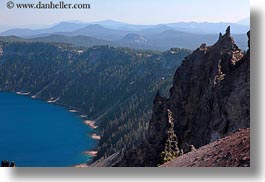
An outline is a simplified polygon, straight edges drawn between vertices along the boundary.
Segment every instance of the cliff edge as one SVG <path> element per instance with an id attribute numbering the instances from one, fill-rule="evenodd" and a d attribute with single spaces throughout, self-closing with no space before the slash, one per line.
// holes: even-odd
<path id="1" fill-rule="evenodd" d="M 203 44 L 184 60 L 182 64 L 175 73 L 173 81 L 173 86 L 170 90 L 170 98 L 165 98 L 160 96 L 159 91 L 155 96 L 152 116 L 149 122 L 149 127 L 144 140 L 138 147 L 131 149 L 125 149 L 119 157 L 119 161 L 114 164 L 108 166 L 114 166 L 151 167 L 159 166 L 165 162 L 162 156 L 165 152 L 165 145 L 168 140 L 168 133 L 171 129 L 172 125 L 170 125 L 168 111 L 171 111 L 170 117 L 174 120 L 174 132 L 177 137 L 177 141 L 179 156 L 184 154 L 232 134 L 239 129 L 250 128 L 250 49 L 246 52 L 242 52 L 235 43 L 230 32 L 230 27 L 228 27 L 224 35 L 220 34 L 218 40 L 214 45 L 210 46 Z M 238 164 L 230 163 L 226 166 L 233 166 Z M 250 41 L 250 32 L 247 33 Z"/>

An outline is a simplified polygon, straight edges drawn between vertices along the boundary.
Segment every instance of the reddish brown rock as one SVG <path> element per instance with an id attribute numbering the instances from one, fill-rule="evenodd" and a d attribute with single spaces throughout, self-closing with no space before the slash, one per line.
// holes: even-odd
<path id="1" fill-rule="evenodd" d="M 200 148 L 195 151 L 190 152 L 173 160 L 162 165 L 159 167 L 250 167 L 250 129 L 242 129 L 237 132 L 222 139 L 220 139 L 214 142 Z"/>

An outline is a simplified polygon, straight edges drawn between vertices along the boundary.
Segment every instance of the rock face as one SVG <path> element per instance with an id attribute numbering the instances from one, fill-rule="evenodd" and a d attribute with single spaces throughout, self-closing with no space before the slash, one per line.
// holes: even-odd
<path id="1" fill-rule="evenodd" d="M 224 138 L 209 144 L 175 159 L 160 166 L 161 167 L 228 167 L 232 166 L 239 167 L 250 167 L 250 129 L 244 129 L 235 133 Z"/>
<path id="2" fill-rule="evenodd" d="M 198 49 L 184 61 L 181 67 L 175 73 L 173 85 L 171 89 L 170 97 L 165 104 L 173 113 L 176 123 L 175 130 L 180 141 L 180 146 L 185 152 L 187 144 L 193 145 L 197 148 L 223 137 L 241 128 L 249 127 L 250 123 L 250 106 L 249 99 L 250 95 L 249 74 L 250 76 L 249 51 L 245 56 L 236 45 L 230 35 L 230 27 L 228 27 L 225 35 L 219 37 L 217 43 L 210 47 L 202 46 Z M 164 122 L 166 118 L 161 121 Z"/>
<path id="3" fill-rule="evenodd" d="M 158 166 L 163 163 L 162 153 L 165 147 L 170 129 L 169 117 L 172 117 L 174 121 L 174 132 L 177 136 L 178 146 L 180 151 L 186 153 L 191 151 L 196 152 L 196 148 L 204 146 L 212 142 L 229 135 L 241 128 L 249 128 L 250 124 L 250 50 L 243 54 L 232 39 L 230 32 L 230 27 L 228 27 L 224 35 L 220 34 L 219 39 L 213 46 L 208 46 L 203 44 L 189 56 L 186 58 L 174 75 L 173 86 L 170 90 L 170 98 L 161 97 L 158 91 L 154 100 L 153 111 L 149 124 L 149 128 L 146 135 L 146 138 L 142 144 L 136 148 L 130 149 L 125 149 L 121 152 L 115 154 L 116 161 L 107 158 L 103 160 L 107 162 L 96 164 L 102 166 L 142 166 Z M 212 163 L 208 166 L 248 166 L 249 161 L 241 165 L 241 162 L 229 162 Z M 228 152 L 227 144 L 223 144 L 222 154 Z M 249 153 L 249 145 L 245 150 L 244 155 Z M 168 110 L 173 111 L 168 117 Z M 181 166 L 191 165 L 181 163 Z M 214 147 L 210 147 L 208 153 Z M 248 36 L 250 39 L 250 34 L 248 31 Z M 210 159 L 215 161 L 215 158 Z M 229 139 L 224 141 L 231 141 Z M 204 163 L 203 166 L 208 165 Z"/>
<path id="4" fill-rule="evenodd" d="M 157 94 L 154 101 L 153 112 L 150 122 L 146 140 L 137 148 L 124 152 L 124 156 L 120 163 L 114 165 L 117 166 L 155 166 L 162 164 L 161 153 L 164 149 L 167 138 L 167 132 L 169 129 L 167 110 L 172 111 L 172 115 L 175 123 L 174 129 L 178 139 L 179 148 L 186 153 L 190 151 L 192 147 L 198 148 L 224 137 L 234 132 L 240 128 L 249 128 L 250 124 L 250 52 L 242 53 L 235 43 L 230 33 L 230 27 L 228 27 L 224 35 L 220 34 L 219 39 L 213 46 L 207 46 L 203 44 L 189 56 L 186 58 L 174 75 L 173 86 L 170 91 L 170 98 L 164 98 Z"/>

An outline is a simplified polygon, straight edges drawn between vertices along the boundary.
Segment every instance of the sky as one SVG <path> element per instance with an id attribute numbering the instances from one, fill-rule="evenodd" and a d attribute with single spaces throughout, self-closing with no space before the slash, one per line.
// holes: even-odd
<path id="1" fill-rule="evenodd" d="M 6 7 L 6 3 L 11 0 L 0 0 L 0 28 L 6 26 L 21 27 L 30 25 L 34 27 L 33 25 L 51 25 L 59 22 L 76 20 L 84 22 L 89 22 L 105 20 L 114 20 L 132 24 L 159 24 L 185 21 L 186 22 L 194 21 L 199 22 L 236 22 L 250 16 L 250 4 L 249 0 L 64 0 L 65 3 L 89 3 L 92 9 L 84 10 L 40 10 L 35 9 L 31 10 L 27 9 L 9 9 Z M 51 0 L 12 0 L 15 2 L 24 3 L 36 3 L 40 1 L 44 3 L 50 2 Z M 52 0 L 55 4 L 56 3 L 62 0 Z"/>

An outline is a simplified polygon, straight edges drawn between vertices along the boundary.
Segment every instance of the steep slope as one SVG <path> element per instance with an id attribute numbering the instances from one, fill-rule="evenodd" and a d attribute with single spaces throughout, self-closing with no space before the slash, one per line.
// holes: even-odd
<path id="1" fill-rule="evenodd" d="M 192 144 L 196 147 L 199 147 L 233 132 L 239 128 L 248 127 L 250 123 L 249 106 L 249 52 L 244 56 L 234 42 L 230 35 L 230 26 L 223 37 L 221 34 L 218 42 L 211 47 L 208 47 L 203 45 L 184 61 L 182 65 L 175 74 L 170 96 L 167 102 L 167 107 L 172 110 L 176 125 L 175 130 L 181 143 L 181 148 L 185 149 L 185 144 Z"/>
<path id="2" fill-rule="evenodd" d="M 172 115 L 174 119 L 175 125 L 174 129 L 178 139 L 178 147 L 185 153 L 190 151 L 193 146 L 196 148 L 206 145 L 211 142 L 224 137 L 234 132 L 240 128 L 248 128 L 250 124 L 250 56 L 249 51 L 242 53 L 233 40 L 230 33 L 230 27 L 228 27 L 224 36 L 220 34 L 219 39 L 213 46 L 207 46 L 203 44 L 184 60 L 182 64 L 176 71 L 173 82 L 173 86 L 170 90 L 170 98 L 161 97 L 159 93 L 155 97 L 152 116 L 150 120 L 145 142 L 136 148 L 127 150 L 122 159 L 116 166 L 156 166 L 163 163 L 161 155 L 164 149 L 167 138 L 167 132 L 170 127 L 168 120 L 168 110 L 172 111 Z"/>
<path id="3" fill-rule="evenodd" d="M 116 48 L 105 46 L 94 47 L 87 49 L 80 49 L 62 44 L 40 43 L 13 43 L 5 42 L 0 46 L 3 50 L 3 54 L 0 58 L 0 91 L 23 92 L 29 92 L 33 98 L 56 101 L 55 103 L 63 105 L 71 109 L 75 109 L 80 111 L 87 115 L 89 120 L 95 120 L 99 126 L 98 133 L 103 136 L 99 143 L 99 150 L 98 154 L 101 156 L 108 155 L 127 146 L 132 146 L 138 144 L 142 139 L 147 126 L 147 122 L 150 117 L 152 106 L 152 101 L 157 89 L 161 88 L 164 94 L 170 88 L 173 75 L 175 70 L 181 63 L 184 57 L 191 53 L 189 50 L 175 49 L 163 53 L 150 51 L 140 51 L 123 48 Z"/>
<path id="4" fill-rule="evenodd" d="M 227 167 L 231 166 L 240 167 L 250 167 L 250 129 L 243 129 L 233 134 L 202 147 L 177 158 L 160 166 L 161 167 Z"/>

